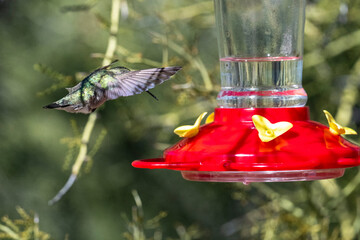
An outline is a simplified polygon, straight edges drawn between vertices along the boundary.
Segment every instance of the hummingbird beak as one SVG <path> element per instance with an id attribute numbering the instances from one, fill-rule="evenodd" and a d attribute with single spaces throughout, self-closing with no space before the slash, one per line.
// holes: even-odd
<path id="1" fill-rule="evenodd" d="M 56 103 L 52 103 L 50 104 L 42 107 L 45 109 L 52 109 L 61 108 L 69 106 L 70 105 L 60 105 Z"/>

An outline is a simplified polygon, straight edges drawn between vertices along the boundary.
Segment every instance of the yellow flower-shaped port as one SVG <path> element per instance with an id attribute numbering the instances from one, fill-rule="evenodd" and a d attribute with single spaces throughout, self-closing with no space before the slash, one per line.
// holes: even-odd
<path id="1" fill-rule="evenodd" d="M 253 115 L 252 118 L 254 124 L 256 129 L 258 130 L 260 140 L 263 142 L 268 142 L 278 137 L 286 132 L 294 126 L 289 122 L 278 122 L 274 124 L 272 124 L 269 120 L 262 116 L 258 115 Z"/>
<path id="2" fill-rule="evenodd" d="M 331 133 L 336 135 L 349 134 L 356 134 L 358 133 L 354 130 L 350 128 L 346 127 L 344 127 L 338 124 L 333 117 L 328 111 L 324 110 L 323 111 L 327 119 L 329 124 L 329 128 Z"/>
<path id="3" fill-rule="evenodd" d="M 174 132 L 176 134 L 180 137 L 185 137 L 189 138 L 193 137 L 197 135 L 199 131 L 200 124 L 203 118 L 204 118 L 207 113 L 206 111 L 199 116 L 194 124 L 195 125 L 187 125 L 181 126 L 175 129 Z"/>
<path id="4" fill-rule="evenodd" d="M 212 112 L 206 119 L 205 124 L 212 123 L 214 120 L 214 112 Z"/>

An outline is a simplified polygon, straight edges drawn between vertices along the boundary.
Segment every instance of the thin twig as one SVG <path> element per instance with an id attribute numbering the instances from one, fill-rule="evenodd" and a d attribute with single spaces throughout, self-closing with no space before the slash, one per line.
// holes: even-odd
<path id="1" fill-rule="evenodd" d="M 192 65 L 196 67 L 199 71 L 202 77 L 204 84 L 204 86 L 207 91 L 211 91 L 213 88 L 213 84 L 210 77 L 208 72 L 203 62 L 199 56 L 194 56 L 188 52 L 183 48 L 179 45 L 173 41 L 169 39 L 165 42 L 162 40 L 166 37 L 160 33 L 152 32 L 153 37 L 154 35 L 154 40 L 156 43 L 163 44 L 167 44 L 168 47 L 183 57 Z"/>
<path id="2" fill-rule="evenodd" d="M 358 30 L 342 36 L 335 40 L 331 42 L 325 47 L 323 49 L 317 48 L 311 52 L 310 52 L 303 56 L 304 62 L 304 69 L 312 67 L 320 64 L 326 61 L 326 59 L 331 58 L 337 56 L 346 51 L 353 48 L 358 47 L 360 43 L 358 40 L 360 37 L 360 30 Z"/>
<path id="3" fill-rule="evenodd" d="M 87 158 L 88 152 L 88 144 L 93 130 L 97 119 L 97 114 L 98 113 L 94 112 L 89 115 L 89 117 L 82 134 L 81 143 L 78 155 L 74 164 L 72 168 L 72 172 L 69 178 L 66 183 L 61 190 L 57 193 L 55 197 L 48 202 L 50 206 L 51 205 L 60 200 L 72 186 L 76 180 L 82 165 Z M 110 34 L 107 47 L 104 58 L 102 64 L 103 66 L 110 65 L 111 61 L 114 56 L 117 44 L 117 35 L 119 26 L 120 12 L 121 0 L 113 0 L 112 3 L 111 17 Z"/>
<path id="4" fill-rule="evenodd" d="M 345 126 L 350 124 L 351 119 L 354 105 L 357 103 L 357 100 L 359 96 L 358 92 L 358 88 L 360 81 L 359 82 L 360 70 L 360 57 L 355 64 L 343 90 L 343 92 L 340 98 L 340 104 L 339 104 L 335 118 L 340 124 Z"/>

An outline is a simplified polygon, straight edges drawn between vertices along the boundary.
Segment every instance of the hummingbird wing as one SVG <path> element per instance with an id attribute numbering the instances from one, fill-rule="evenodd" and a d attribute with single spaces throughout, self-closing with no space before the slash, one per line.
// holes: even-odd
<path id="1" fill-rule="evenodd" d="M 182 68 L 180 67 L 167 67 L 163 68 L 157 68 L 126 72 L 122 71 L 121 74 L 116 74 L 116 68 L 108 70 L 112 76 L 117 81 L 110 82 L 105 90 L 105 95 L 108 100 L 112 100 L 122 96 L 129 96 L 142 93 L 143 92 L 153 88 L 157 85 L 162 83 L 167 80 L 178 71 Z"/>

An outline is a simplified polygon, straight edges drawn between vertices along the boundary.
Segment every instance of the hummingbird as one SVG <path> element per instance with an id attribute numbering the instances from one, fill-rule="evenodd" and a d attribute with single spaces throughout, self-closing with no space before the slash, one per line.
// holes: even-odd
<path id="1" fill-rule="evenodd" d="M 68 94 L 59 100 L 43 107 L 47 109 L 57 109 L 72 113 L 79 113 L 88 114 L 94 111 L 108 100 L 113 100 L 122 97 L 129 96 L 146 92 L 156 99 L 157 99 L 149 90 L 169 79 L 169 78 L 182 68 L 177 66 L 170 67 L 156 68 L 133 71 L 125 67 L 111 67 L 117 60 L 108 65 L 97 69 L 90 74 L 74 87 L 70 88 L 65 88 L 68 90 Z"/>

